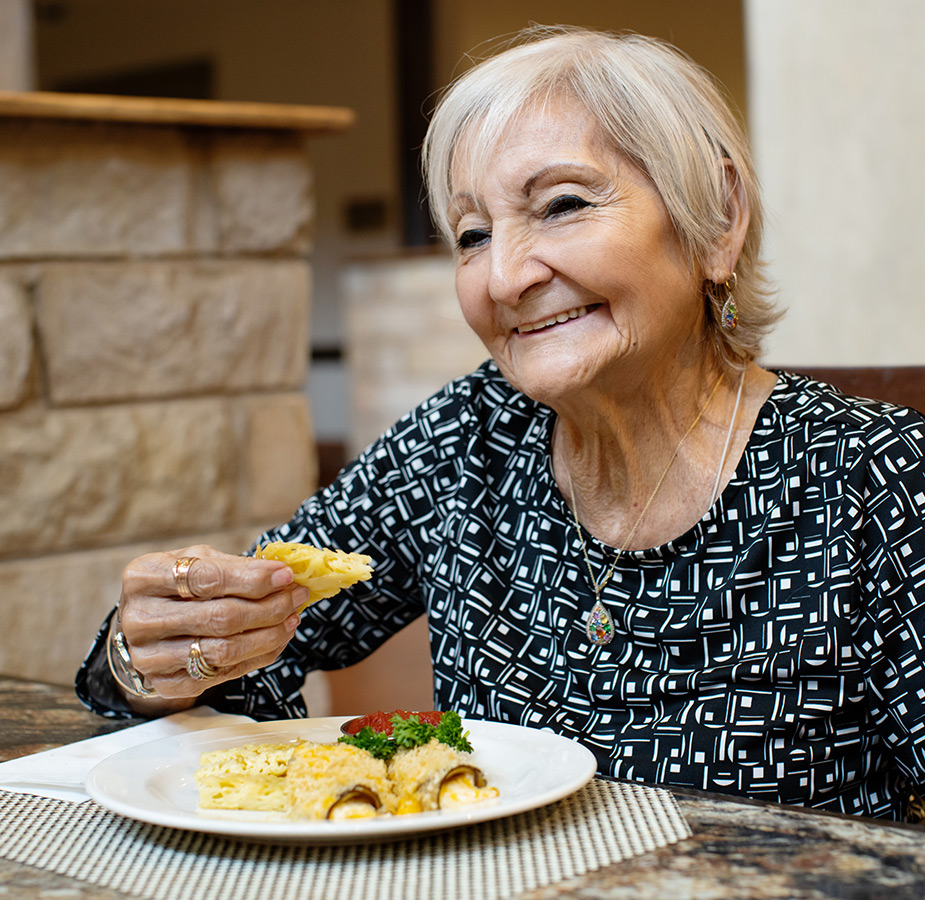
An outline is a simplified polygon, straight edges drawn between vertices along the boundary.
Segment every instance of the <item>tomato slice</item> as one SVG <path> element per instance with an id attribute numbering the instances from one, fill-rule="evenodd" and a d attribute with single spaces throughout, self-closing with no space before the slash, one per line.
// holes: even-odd
<path id="1" fill-rule="evenodd" d="M 392 735 L 392 719 L 396 714 L 405 720 L 412 715 L 416 715 L 421 722 L 434 725 L 438 725 L 443 714 L 443 711 L 410 711 L 398 709 L 386 712 L 381 710 L 374 713 L 355 718 L 345 723 L 341 729 L 345 734 L 356 735 L 365 727 L 372 727 L 374 731 Z"/>

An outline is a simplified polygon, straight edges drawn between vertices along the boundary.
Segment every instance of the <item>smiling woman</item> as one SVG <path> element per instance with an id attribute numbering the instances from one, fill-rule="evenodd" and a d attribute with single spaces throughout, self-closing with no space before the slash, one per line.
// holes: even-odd
<path id="1" fill-rule="evenodd" d="M 623 403 L 632 396 L 648 404 L 645 388 L 662 393 L 656 378 L 675 386 L 683 370 L 699 364 L 704 356 L 701 344 L 707 326 L 699 279 L 686 257 L 659 194 L 642 171 L 619 152 L 605 144 L 591 115 L 575 101 L 556 101 L 517 116 L 473 185 L 462 170 L 455 177 L 450 223 L 457 234 L 457 292 L 466 320 L 486 345 L 505 377 L 531 398 L 556 407 L 562 417 L 572 400 L 584 404 L 579 388 L 592 383 Z M 721 258 L 709 262 L 719 268 L 728 264 Z"/>
<path id="2" fill-rule="evenodd" d="M 925 417 L 911 410 L 850 397 L 823 383 L 758 365 L 762 337 L 775 318 L 759 274 L 761 207 L 744 137 L 711 78 L 676 50 L 651 38 L 540 28 L 463 75 L 440 100 L 424 148 L 434 216 L 456 254 L 458 296 L 465 317 L 493 358 L 410 411 L 283 524 L 258 541 L 300 542 L 370 556 L 372 576 L 297 613 L 307 599 L 282 563 L 227 557 L 206 546 L 150 555 L 127 567 L 119 613 L 127 679 L 115 685 L 106 666 L 106 627 L 77 678 L 80 695 L 101 714 L 157 713 L 199 702 L 265 719 L 305 715 L 300 689 L 307 672 L 355 664 L 418 616 L 427 615 L 434 670 L 434 707 L 556 732 L 588 746 L 602 775 L 691 787 L 852 813 L 899 818 L 911 789 L 925 783 L 925 673 L 918 638 L 925 629 L 925 531 L 920 524 L 925 493 Z M 178 557 L 189 558 L 183 594 L 172 573 Z M 208 600 L 187 597 L 209 584 Z"/>

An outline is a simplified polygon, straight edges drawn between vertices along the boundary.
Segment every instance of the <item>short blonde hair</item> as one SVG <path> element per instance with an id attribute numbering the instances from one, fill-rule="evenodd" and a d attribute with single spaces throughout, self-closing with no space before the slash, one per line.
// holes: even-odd
<path id="1" fill-rule="evenodd" d="M 715 79 L 676 48 L 660 40 L 631 33 L 617 34 L 556 26 L 535 27 L 519 34 L 507 48 L 468 70 L 449 87 L 435 109 L 423 147 L 424 172 L 434 222 L 450 244 L 454 239 L 449 218 L 452 172 L 457 165 L 473 176 L 483 169 L 510 122 L 525 111 L 563 96 L 582 104 L 597 121 L 605 139 L 648 175 L 659 193 L 693 267 L 706 268 L 706 260 L 716 241 L 728 230 L 727 202 L 736 177 L 745 193 L 751 219 L 736 267 L 735 299 L 739 326 L 732 332 L 720 328 L 721 310 L 728 291 L 708 281 L 703 287 L 708 319 L 718 354 L 725 365 L 738 367 L 741 359 L 758 357 L 763 337 L 779 316 L 770 301 L 759 255 L 763 220 L 760 194 L 745 134 Z M 466 140 L 466 159 L 459 158 L 461 138 L 477 136 L 477 140 Z"/>

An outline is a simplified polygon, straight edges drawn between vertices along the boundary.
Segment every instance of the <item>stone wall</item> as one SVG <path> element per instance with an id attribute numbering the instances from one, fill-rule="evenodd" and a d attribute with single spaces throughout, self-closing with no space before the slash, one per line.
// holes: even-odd
<path id="1" fill-rule="evenodd" d="M 315 485 L 315 453 L 306 399 L 312 188 L 305 133 L 297 130 L 0 117 L 0 611 L 0 673 L 69 684 L 100 622 L 118 598 L 121 569 L 138 553 L 207 541 L 231 553 L 248 547 L 263 526 L 286 518 Z"/>
<path id="2" fill-rule="evenodd" d="M 488 351 L 463 319 L 455 291 L 455 266 L 451 253 L 436 251 L 409 251 L 393 256 L 355 261 L 344 267 L 343 290 L 346 306 L 347 353 L 351 387 L 352 427 L 350 451 L 355 454 L 407 412 L 453 378 L 468 373 L 488 358 Z"/>

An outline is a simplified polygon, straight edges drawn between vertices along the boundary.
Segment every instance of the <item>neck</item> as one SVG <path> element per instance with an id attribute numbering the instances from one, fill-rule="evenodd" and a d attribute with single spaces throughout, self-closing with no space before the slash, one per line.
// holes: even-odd
<path id="1" fill-rule="evenodd" d="M 634 550 L 654 546 L 679 535 L 698 520 L 713 502 L 713 492 L 725 485 L 723 473 L 731 459 L 733 472 L 744 443 L 731 440 L 742 417 L 735 404 L 740 385 L 738 373 L 721 380 L 718 370 L 702 374 L 694 386 L 679 382 L 669 391 L 621 399 L 619 404 L 611 402 L 599 408 L 596 415 L 560 415 L 553 440 L 553 462 L 557 481 L 575 513 L 586 530 L 611 546 Z"/>

